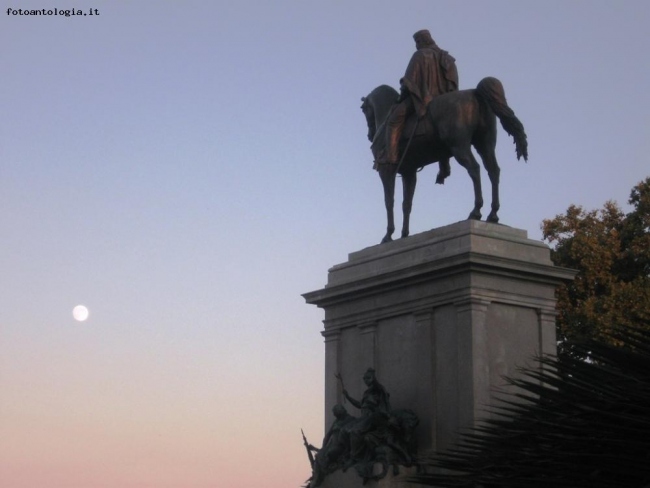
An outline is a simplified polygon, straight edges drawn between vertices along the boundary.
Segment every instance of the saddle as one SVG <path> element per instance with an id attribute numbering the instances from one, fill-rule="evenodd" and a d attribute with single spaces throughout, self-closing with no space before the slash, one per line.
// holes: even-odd
<path id="1" fill-rule="evenodd" d="M 416 129 L 414 134 L 413 132 L 414 128 L 417 121 L 415 115 L 409 116 L 405 122 L 400 141 L 406 143 L 412 134 L 414 138 L 423 136 L 431 132 L 433 127 L 430 117 L 427 113 L 419 122 Z"/>
<path id="2" fill-rule="evenodd" d="M 411 114 L 406 120 L 402 132 L 399 143 L 401 150 L 407 145 L 410 138 L 417 139 L 425 136 L 433 130 L 433 123 L 428 115 L 417 121 L 415 114 Z M 371 145 L 371 150 L 374 156 L 374 160 L 373 169 L 378 170 L 379 166 L 377 162 L 384 159 L 386 150 L 386 140 L 385 127 L 386 121 L 379 126 Z"/>

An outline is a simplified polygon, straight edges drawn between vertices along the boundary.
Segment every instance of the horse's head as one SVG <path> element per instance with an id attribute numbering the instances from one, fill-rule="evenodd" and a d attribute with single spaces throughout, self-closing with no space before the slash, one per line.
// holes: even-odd
<path id="1" fill-rule="evenodd" d="M 376 122 L 375 117 L 374 110 L 370 101 L 367 97 L 361 97 L 362 102 L 361 109 L 366 119 L 368 127 L 368 132 L 367 136 L 370 142 L 372 142 L 374 138 L 376 131 Z"/>
<path id="2" fill-rule="evenodd" d="M 377 129 L 385 120 L 392 106 L 397 100 L 399 95 L 397 91 L 388 85 L 381 85 L 376 88 L 366 97 L 362 97 L 362 103 L 361 108 L 366 118 L 368 127 L 368 139 L 372 142 L 375 136 Z"/>

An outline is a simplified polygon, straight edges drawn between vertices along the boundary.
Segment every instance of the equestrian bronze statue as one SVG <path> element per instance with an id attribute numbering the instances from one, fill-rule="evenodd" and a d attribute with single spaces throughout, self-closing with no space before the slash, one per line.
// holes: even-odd
<path id="1" fill-rule="evenodd" d="M 474 89 L 457 91 L 458 76 L 453 58 L 430 42 L 429 31 L 418 31 L 414 36 L 418 50 L 414 55 L 401 82 L 401 95 L 390 86 L 380 85 L 362 100 L 362 110 L 366 118 L 373 157 L 383 185 L 387 217 L 387 231 L 381 242 L 390 242 L 395 229 L 393 211 L 396 174 L 402 175 L 403 185 L 403 216 L 402 237 L 409 236 L 409 221 L 418 170 L 431 163 L 440 162 L 440 169 L 436 182 L 442 184 L 449 173 L 449 159 L 453 158 L 468 171 L 474 186 L 474 207 L 467 218 L 480 220 L 483 203 L 479 165 L 472 152 L 472 146 L 481 158 L 490 179 L 492 190 L 491 211 L 487 218 L 488 222 L 498 222 L 500 169 L 495 156 L 496 138 L 496 117 L 504 129 L 514 140 L 517 158 L 527 160 L 527 138 L 523 125 L 508 105 L 502 83 L 494 77 L 483 78 Z M 415 78 L 419 83 L 411 82 Z"/>

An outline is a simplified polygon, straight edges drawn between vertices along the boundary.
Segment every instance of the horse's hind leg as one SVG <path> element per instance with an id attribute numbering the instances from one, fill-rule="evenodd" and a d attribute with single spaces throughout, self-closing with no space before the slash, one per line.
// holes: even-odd
<path id="1" fill-rule="evenodd" d="M 469 214 L 468 219 L 480 220 L 482 215 L 480 211 L 483 205 L 482 191 L 481 187 L 480 170 L 480 166 L 472 154 L 471 147 L 469 145 L 461 147 L 456 147 L 452 148 L 452 153 L 458 163 L 462 165 L 467 171 L 473 182 L 475 198 L 473 210 Z"/>
<path id="2" fill-rule="evenodd" d="M 412 208 L 412 204 L 417 181 L 417 174 L 415 170 L 402 175 L 403 189 L 403 202 L 402 206 L 403 212 L 403 223 L 401 237 L 403 238 L 408 236 L 410 231 L 410 216 Z"/>
<path id="3" fill-rule="evenodd" d="M 391 164 L 379 164 L 379 174 L 382 182 L 384 193 L 384 197 L 387 216 L 387 231 L 381 242 L 384 243 L 392 241 L 392 235 L 395 229 L 394 218 L 394 213 L 393 209 L 394 205 L 394 196 L 396 173 L 397 165 Z"/>
<path id="4" fill-rule="evenodd" d="M 500 175 L 500 170 L 493 152 L 493 166 L 490 167 L 486 166 L 492 187 L 492 196 L 491 211 L 487 219 L 488 222 L 499 223 L 498 211 L 500 208 L 499 189 Z"/>
<path id="5" fill-rule="evenodd" d="M 488 173 L 490 179 L 492 190 L 492 194 L 491 211 L 486 220 L 487 222 L 498 223 L 499 220 L 498 213 L 500 206 L 499 194 L 500 170 L 496 157 L 493 144 L 491 147 L 476 147 L 477 151 L 483 160 L 483 164 Z"/>

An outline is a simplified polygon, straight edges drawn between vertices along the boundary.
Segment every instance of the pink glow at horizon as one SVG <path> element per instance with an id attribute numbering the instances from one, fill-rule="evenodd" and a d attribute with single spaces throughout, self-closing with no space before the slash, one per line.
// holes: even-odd
<path id="1" fill-rule="evenodd" d="M 73 351 L 42 352 L 41 359 L 29 358 L 31 366 L 20 371 L 3 371 L 11 374 L 12 381 L 3 381 L 3 392 L 0 454 L 0 485 L 17 488 L 38 486 L 51 487 L 170 487 L 253 486 L 276 486 L 308 476 L 307 460 L 300 440 L 299 427 L 292 431 L 286 429 L 286 412 L 297 405 L 287 397 L 292 394 L 291 385 L 286 385 L 286 397 L 279 396 L 263 386 L 270 381 L 267 373 L 250 371 L 250 382 L 262 382 L 261 388 L 233 399 L 227 391 L 237 391 L 238 385 L 220 381 L 220 392 L 210 388 L 210 383 L 218 380 L 212 371 L 195 371 L 181 374 L 174 370 L 184 366 L 179 362 L 159 363 L 151 357 L 135 358 L 119 368 L 78 351 L 75 358 L 57 366 L 57 357 Z M 269 454 L 268 438 L 286 452 L 287 462 L 281 463 Z M 304 428 L 321 436 L 322 430 L 318 417 L 303 419 Z M 307 412 L 320 408 L 320 398 L 314 393 L 314 398 L 296 402 Z M 244 474 L 238 477 L 233 465 L 240 466 Z"/>

